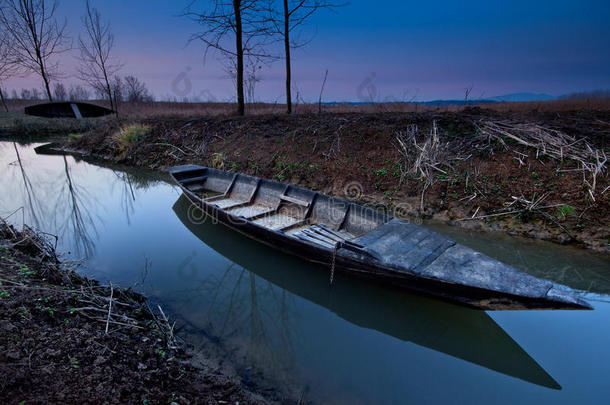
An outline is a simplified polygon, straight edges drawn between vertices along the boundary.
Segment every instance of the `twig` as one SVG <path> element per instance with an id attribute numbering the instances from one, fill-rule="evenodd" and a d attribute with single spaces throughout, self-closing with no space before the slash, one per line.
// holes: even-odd
<path id="1" fill-rule="evenodd" d="M 105 333 L 106 335 L 108 332 L 108 331 L 110 320 L 111 313 L 112 309 L 113 297 L 113 291 L 114 291 L 112 283 L 110 281 L 110 287 L 111 291 L 110 298 L 108 313 L 106 322 Z"/>

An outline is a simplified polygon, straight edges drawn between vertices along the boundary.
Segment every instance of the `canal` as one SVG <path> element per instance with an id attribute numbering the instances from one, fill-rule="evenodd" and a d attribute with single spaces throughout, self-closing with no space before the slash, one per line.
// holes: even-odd
<path id="1" fill-rule="evenodd" d="M 537 276 L 575 287 L 596 309 L 592 311 L 478 311 L 342 277 L 329 287 L 329 269 L 284 255 L 209 221 L 197 225 L 189 219 L 189 204 L 167 176 L 148 170 L 90 163 L 71 156 L 37 154 L 33 149 L 41 143 L 24 144 L 3 140 L 0 144 L 0 215 L 20 227 L 23 223 L 58 237 L 57 246 L 63 261 L 77 263 L 79 272 L 93 278 L 135 288 L 163 306 L 204 359 L 210 348 L 205 342 L 215 341 L 224 361 L 234 367 L 243 378 L 261 387 L 283 387 L 309 402 L 339 404 L 467 403 L 472 404 L 607 403 L 610 391 L 610 257 L 575 248 L 491 233 L 477 233 L 433 223 L 425 225 L 476 249 Z"/>

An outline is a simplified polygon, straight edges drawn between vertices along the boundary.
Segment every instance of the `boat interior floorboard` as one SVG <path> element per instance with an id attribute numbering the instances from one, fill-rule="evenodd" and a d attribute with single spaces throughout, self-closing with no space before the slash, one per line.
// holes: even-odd
<path id="1" fill-rule="evenodd" d="M 238 216 L 242 216 L 247 218 L 250 217 L 255 216 L 268 211 L 272 209 L 272 207 L 261 205 L 245 205 L 247 206 L 242 206 L 228 209 L 227 211 L 232 215 Z"/>
<path id="2" fill-rule="evenodd" d="M 276 230 L 280 228 L 286 227 L 296 223 L 301 219 L 281 213 L 276 213 L 254 220 L 253 222 L 261 226 L 271 229 Z"/>
<path id="3" fill-rule="evenodd" d="M 236 205 L 242 204 L 248 202 L 243 200 L 243 198 L 233 198 L 229 197 L 229 198 L 220 199 L 216 200 L 210 202 L 211 205 L 214 205 L 222 209 L 229 208 Z"/>

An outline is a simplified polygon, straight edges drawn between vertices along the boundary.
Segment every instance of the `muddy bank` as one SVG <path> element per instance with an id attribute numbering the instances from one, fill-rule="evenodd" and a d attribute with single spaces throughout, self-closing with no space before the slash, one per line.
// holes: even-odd
<path id="1" fill-rule="evenodd" d="M 388 208 L 394 214 L 414 219 L 431 218 L 443 220 L 455 225 L 484 230 L 500 230 L 519 235 L 562 243 L 576 244 L 600 251 L 610 251 L 610 196 L 607 164 L 610 115 L 609 111 L 505 112 L 472 108 L 459 112 L 328 114 L 286 116 L 272 115 L 238 118 L 225 117 L 148 119 L 135 122 L 113 122 L 64 143 L 63 147 L 103 159 L 160 170 L 175 164 L 195 163 L 264 177 Z"/>
<path id="2" fill-rule="evenodd" d="M 245 386 L 237 376 L 215 366 L 215 359 L 192 359 L 163 313 L 149 305 L 143 296 L 116 286 L 102 286 L 62 267 L 49 241 L 27 228 L 22 232 L 0 223 L 0 375 L 0 396 L 8 403 L 170 403 L 182 404 L 209 403 L 253 404 L 268 403 L 270 399 L 287 402 L 276 393 L 265 399 Z"/>

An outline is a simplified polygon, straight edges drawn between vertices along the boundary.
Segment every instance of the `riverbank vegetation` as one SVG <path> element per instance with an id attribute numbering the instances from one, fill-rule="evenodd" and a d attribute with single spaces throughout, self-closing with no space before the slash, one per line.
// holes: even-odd
<path id="1" fill-rule="evenodd" d="M 610 198 L 607 164 L 610 121 L 608 110 L 559 110 L 501 111 L 495 109 L 467 108 L 460 111 L 385 112 L 302 114 L 291 116 L 265 114 L 242 118 L 221 115 L 198 118 L 158 117 L 107 122 L 104 126 L 66 143 L 66 147 L 99 157 L 161 170 L 175 164 L 197 163 L 287 182 L 341 197 L 347 197 L 398 209 L 398 213 L 411 218 L 436 218 L 471 228 L 503 230 L 511 233 L 563 243 L 574 243 L 603 251 L 609 251 L 608 217 Z M 117 134 L 134 122 L 150 127 L 150 132 L 126 146 L 117 140 Z"/>
<path id="2" fill-rule="evenodd" d="M 0 396 L 8 403 L 181 403 L 266 403 L 265 399 L 249 391 L 234 376 L 226 375 L 211 366 L 194 365 L 175 333 L 172 325 L 160 307 L 147 302 L 143 296 L 111 284 L 106 286 L 80 276 L 58 261 L 53 246 L 54 238 L 37 233 L 25 226 L 22 232 L 0 220 L 0 310 L 3 316 L 0 322 Z"/>

